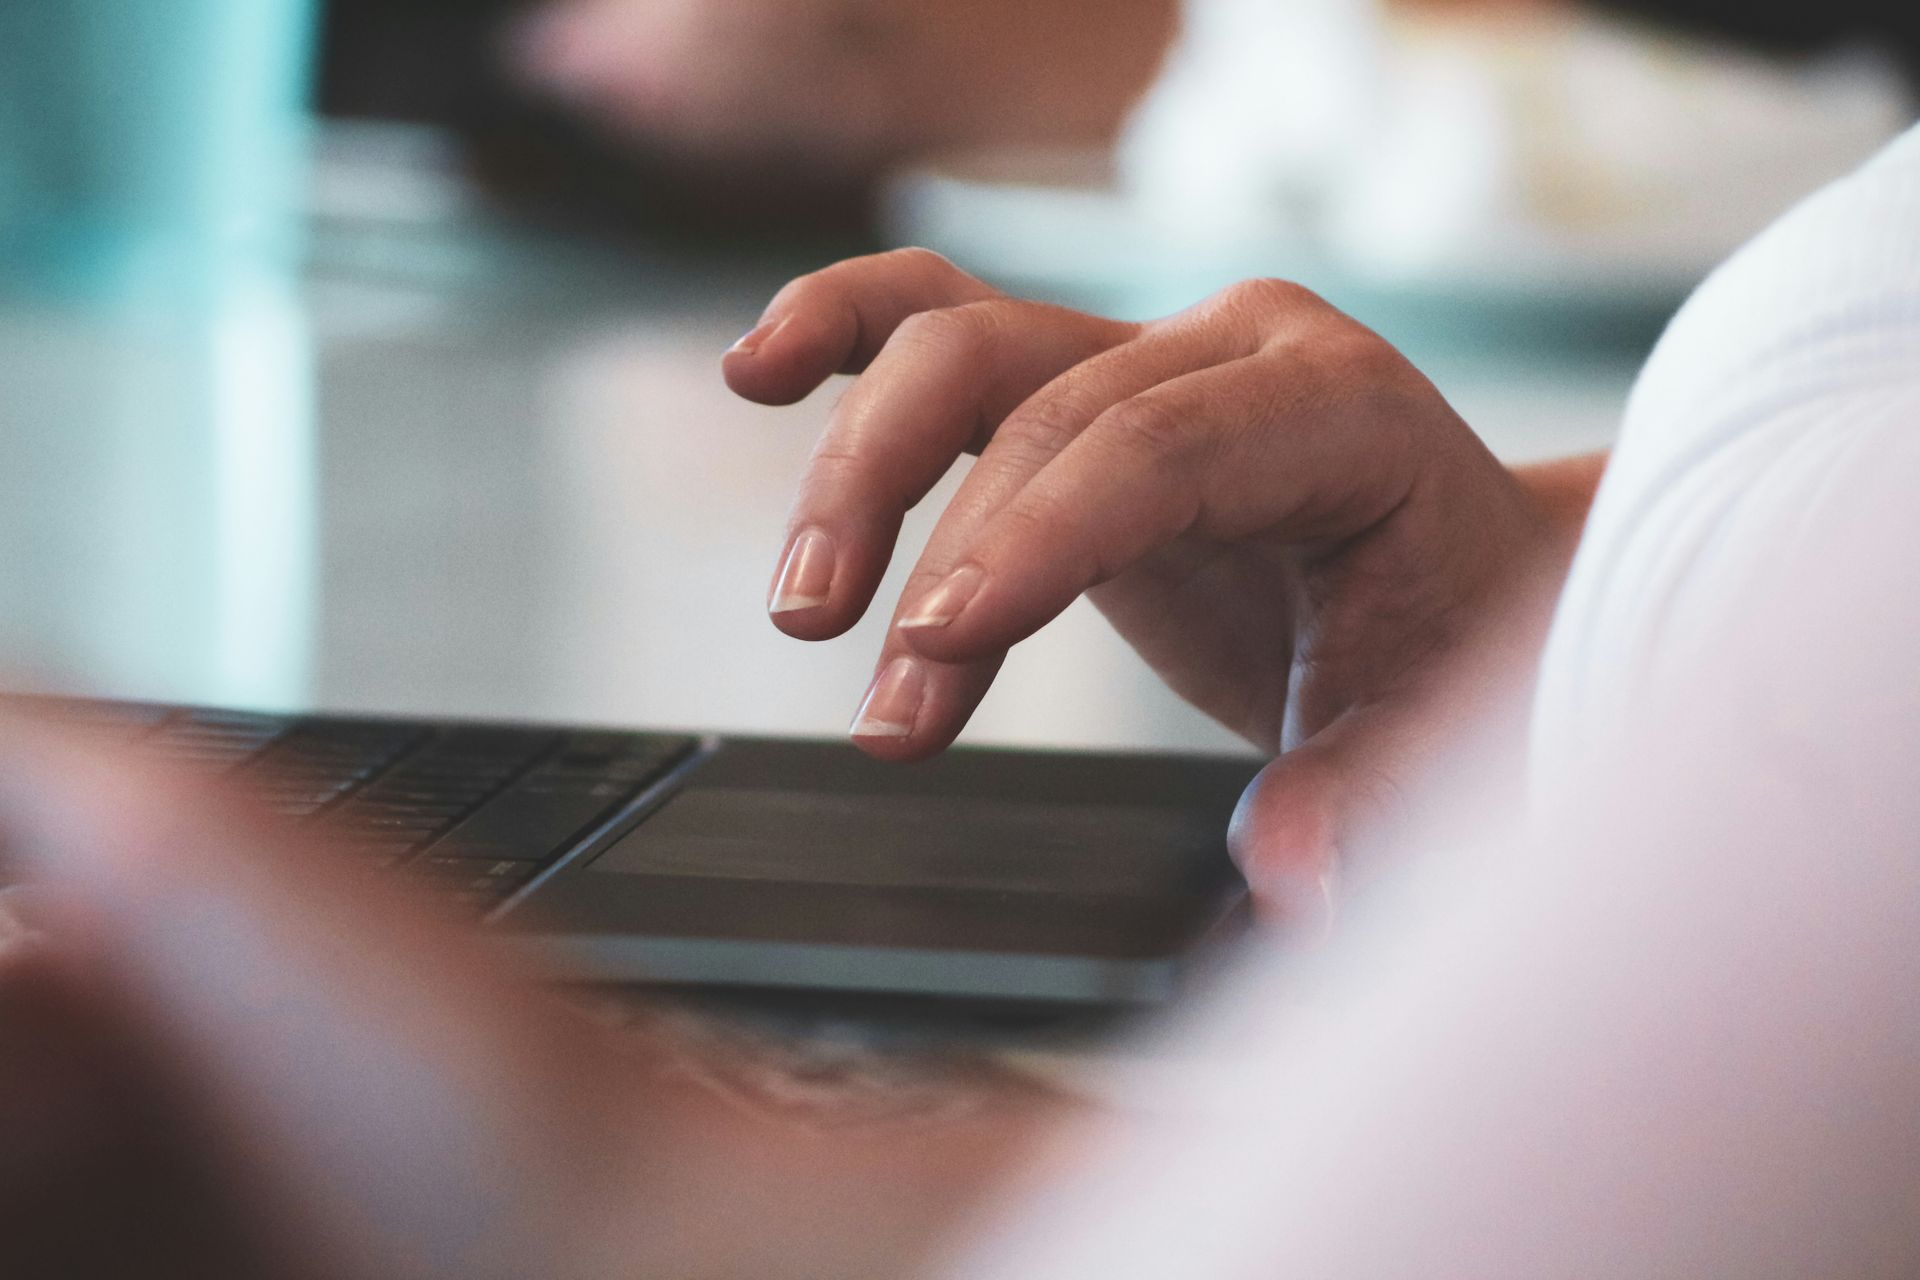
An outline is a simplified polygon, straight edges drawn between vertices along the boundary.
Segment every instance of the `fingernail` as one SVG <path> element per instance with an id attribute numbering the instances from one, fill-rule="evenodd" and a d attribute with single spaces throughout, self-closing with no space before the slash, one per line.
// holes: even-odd
<path id="1" fill-rule="evenodd" d="M 831 537 L 818 529 L 809 529 L 796 534 L 790 543 L 775 581 L 768 608 L 774 615 L 814 608 L 826 603 L 830 597 L 835 565 L 835 547 Z"/>
<path id="2" fill-rule="evenodd" d="M 868 737 L 896 738 L 910 736 L 925 692 L 925 675 L 921 664 L 913 658 L 901 657 L 892 661 L 874 681 L 851 726 L 850 735 L 855 738 Z"/>
<path id="3" fill-rule="evenodd" d="M 763 322 L 737 340 L 728 350 L 727 354 L 755 355 L 763 344 L 784 324 L 784 320 Z"/>
<path id="4" fill-rule="evenodd" d="M 924 629 L 945 627 L 953 622 L 977 593 L 984 580 L 984 570 L 970 564 L 954 571 L 923 598 L 913 612 L 896 624 L 900 629 Z"/>

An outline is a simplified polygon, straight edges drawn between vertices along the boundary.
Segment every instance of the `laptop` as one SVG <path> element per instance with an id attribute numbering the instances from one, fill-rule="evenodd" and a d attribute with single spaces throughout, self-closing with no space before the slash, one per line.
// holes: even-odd
<path id="1" fill-rule="evenodd" d="M 1224 851 L 1228 817 L 1259 764 L 1251 759 L 964 749 L 912 767 L 871 761 L 848 744 L 529 725 L 302 715 L 61 699 L 27 699 L 39 710 L 247 788 L 274 812 L 325 839 L 343 859 L 410 882 L 437 904 L 497 929 L 554 981 L 734 991 L 811 991 L 1122 1011 L 1155 1007 L 1175 995 L 1213 947 L 1238 933 L 1245 888 Z"/>

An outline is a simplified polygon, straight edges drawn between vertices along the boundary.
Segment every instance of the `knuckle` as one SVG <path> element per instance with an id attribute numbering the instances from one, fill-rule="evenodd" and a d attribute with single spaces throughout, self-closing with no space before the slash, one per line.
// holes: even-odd
<path id="1" fill-rule="evenodd" d="M 1096 427 L 1108 442 L 1159 465 L 1191 454 L 1201 442 L 1201 434 L 1189 416 L 1178 411 L 1161 399 L 1150 397 L 1136 397 L 1114 406 L 1101 416 Z"/>
<path id="2" fill-rule="evenodd" d="M 868 467 L 869 454 L 852 443 L 828 434 L 818 442 L 810 457 L 808 466 L 810 482 L 818 483 L 824 480 L 843 481 L 859 478 Z"/>
<path id="3" fill-rule="evenodd" d="M 914 482 L 885 440 L 856 437 L 831 431 L 821 437 L 809 457 L 796 502 L 796 510 L 840 518 L 856 518 L 912 504 Z"/>
<path id="4" fill-rule="evenodd" d="M 1035 305 L 1005 298 L 990 298 L 917 312 L 900 323 L 890 344 L 908 351 L 963 364 L 986 365 L 994 356 L 994 347 L 1004 336 L 1017 330 Z"/>
<path id="5" fill-rule="evenodd" d="M 1014 550 L 1016 555 L 1035 555 L 1051 560 L 1058 558 L 1069 541 L 1064 514 L 1049 502 L 1031 497 L 1024 497 L 1004 508 L 996 520 L 995 543 L 1002 551 Z"/>
<path id="6" fill-rule="evenodd" d="M 971 362 L 981 359 L 991 332 L 988 318 L 971 305 L 918 312 L 898 325 L 893 341 L 907 350 L 945 358 Z"/>
<path id="7" fill-rule="evenodd" d="M 1061 451 L 1085 429 L 1085 416 L 1071 396 L 1058 393 L 1043 393 L 1023 406 L 1007 419 L 996 435 L 995 442 L 1003 451 L 1016 450 L 1036 456 L 1051 456 Z"/>
<path id="8" fill-rule="evenodd" d="M 1039 321 L 1054 314 L 1059 309 L 1019 298 L 995 296 L 959 304 L 952 309 L 985 332 L 1015 331 L 1024 327 L 1039 327 Z"/>
<path id="9" fill-rule="evenodd" d="M 956 266 L 945 256 L 933 250 L 917 246 L 909 246 L 888 251 L 875 255 L 870 260 L 887 267 L 902 270 L 920 276 L 949 277 L 962 274 Z"/>
<path id="10" fill-rule="evenodd" d="M 1322 357 L 1323 362 L 1341 365 L 1362 365 L 1375 366 L 1397 355 L 1393 348 L 1370 329 L 1343 313 L 1329 308 L 1324 315 L 1317 316 L 1300 330 L 1299 339 Z"/>
<path id="11" fill-rule="evenodd" d="M 1288 364 L 1290 381 L 1305 395 L 1323 397 L 1390 398 L 1401 387 L 1409 367 L 1396 349 L 1365 327 L 1344 318 L 1288 337 L 1279 345 L 1278 354 Z"/>
<path id="12" fill-rule="evenodd" d="M 1356 379 L 1362 388 L 1374 392 L 1398 391 L 1410 367 L 1398 351 L 1385 341 L 1368 332 L 1362 331 L 1346 338 L 1338 347 L 1339 364 L 1349 378 Z"/>
<path id="13" fill-rule="evenodd" d="M 876 280 L 947 278 L 960 275 L 958 268 L 940 254 L 921 248 L 903 248 L 841 260 L 793 279 L 776 294 L 771 305 L 790 307 L 809 307 L 860 290 L 864 281 L 869 284 Z"/>
<path id="14" fill-rule="evenodd" d="M 1221 307 L 1267 315 L 1286 314 L 1325 306 L 1317 294 L 1296 282 L 1277 278 L 1255 278 L 1237 282 L 1214 295 L 1214 302 Z"/>

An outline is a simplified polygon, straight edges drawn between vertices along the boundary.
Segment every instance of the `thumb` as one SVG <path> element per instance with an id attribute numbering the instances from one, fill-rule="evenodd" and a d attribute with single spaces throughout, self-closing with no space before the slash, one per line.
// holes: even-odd
<path id="1" fill-rule="evenodd" d="M 1428 736 L 1410 707 L 1378 704 L 1349 712 L 1299 746 L 1279 756 L 1256 777 L 1236 807 L 1229 834 L 1229 850 L 1248 883 L 1259 918 L 1282 929 L 1290 941 L 1315 946 L 1330 933 L 1338 910 L 1342 883 L 1361 849 L 1375 847 L 1408 820 L 1408 784 L 1427 756 Z"/>

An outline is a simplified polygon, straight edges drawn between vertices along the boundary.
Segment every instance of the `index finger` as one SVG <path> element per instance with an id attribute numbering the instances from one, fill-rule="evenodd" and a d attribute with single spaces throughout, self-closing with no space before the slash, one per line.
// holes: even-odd
<path id="1" fill-rule="evenodd" d="M 771 406 L 801 401 L 834 373 L 858 373 L 875 358 L 899 324 L 914 314 L 1000 297 L 1000 292 L 960 270 L 940 255 L 924 249 L 910 248 L 847 260 L 792 281 L 775 295 L 757 326 L 724 355 L 723 372 L 730 388 L 746 399 Z"/>

